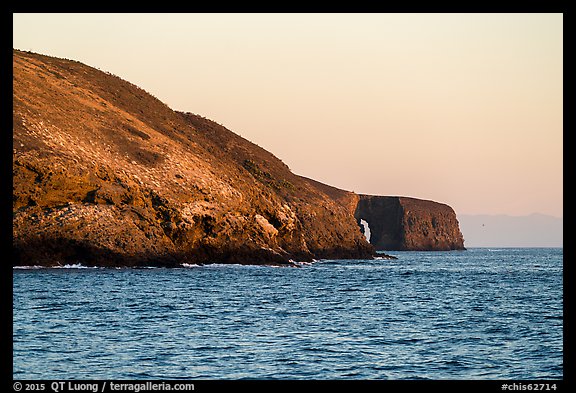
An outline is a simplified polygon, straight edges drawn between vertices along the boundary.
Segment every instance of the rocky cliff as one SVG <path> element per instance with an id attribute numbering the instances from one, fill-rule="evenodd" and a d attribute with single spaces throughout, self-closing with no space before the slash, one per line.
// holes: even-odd
<path id="1" fill-rule="evenodd" d="M 464 249 L 463 242 L 454 211 L 447 205 L 410 198 L 359 195 L 293 174 L 283 162 L 267 151 L 235 134 L 220 124 L 191 113 L 176 112 L 143 90 L 115 76 L 74 61 L 14 50 L 13 56 L 13 265 L 52 265 L 76 263 L 105 266 L 178 266 L 183 263 L 211 263 L 290 264 L 292 260 L 308 260 L 326 258 L 371 258 L 377 250 L 437 250 Z M 368 243 L 359 228 L 361 219 L 369 223 L 372 244 Z"/>
<path id="2" fill-rule="evenodd" d="M 361 233 L 351 212 L 352 200 L 343 205 L 307 179 L 295 175 L 275 156 L 214 122 L 194 114 L 176 112 L 143 90 L 117 77 L 77 62 L 14 50 L 13 57 L 13 265 L 52 265 L 72 263 L 109 266 L 177 266 L 182 263 L 267 263 L 288 264 L 290 260 L 310 260 L 314 258 L 370 258 L 375 251 Z"/>
<path id="3" fill-rule="evenodd" d="M 370 243 L 378 250 L 464 250 L 464 241 L 455 212 L 450 206 L 431 201 L 405 197 L 360 195 L 354 214 L 363 232 L 366 225 L 362 221 L 366 222 L 370 233 Z"/>

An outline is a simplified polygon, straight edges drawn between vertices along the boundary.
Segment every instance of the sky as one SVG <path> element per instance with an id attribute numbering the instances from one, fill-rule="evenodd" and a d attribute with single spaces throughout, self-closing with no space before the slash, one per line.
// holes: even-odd
<path id="1" fill-rule="evenodd" d="M 13 14 L 13 48 L 76 60 L 114 74 L 141 87 L 176 110 L 192 112 L 211 119 L 275 154 L 296 173 L 355 193 L 407 196 L 450 204 L 459 215 L 492 214 L 525 215 L 537 213 L 563 217 L 563 14 L 368 14 L 358 13 L 120 14 L 65 14 Z"/>

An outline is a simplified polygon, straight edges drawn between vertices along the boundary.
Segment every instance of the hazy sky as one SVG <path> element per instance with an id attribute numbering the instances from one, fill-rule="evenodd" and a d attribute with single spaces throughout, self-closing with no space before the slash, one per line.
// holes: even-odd
<path id="1" fill-rule="evenodd" d="M 458 214 L 500 214 L 519 215 L 540 213 L 563 217 L 563 14 L 14 14 L 13 48 L 73 59 L 113 73 L 145 89 L 176 110 L 189 111 L 210 118 L 268 150 L 284 161 L 294 172 L 357 193 L 411 196 L 450 204 Z"/>

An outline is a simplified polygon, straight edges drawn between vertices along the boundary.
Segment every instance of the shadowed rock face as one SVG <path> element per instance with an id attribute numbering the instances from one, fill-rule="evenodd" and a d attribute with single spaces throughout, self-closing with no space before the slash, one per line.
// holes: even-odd
<path id="1" fill-rule="evenodd" d="M 337 201 L 306 179 L 293 174 L 286 165 L 272 154 L 214 122 L 194 114 L 176 112 L 143 90 L 119 78 L 74 61 L 14 50 L 13 58 L 13 265 L 49 265 L 73 263 L 106 266 L 178 265 L 182 263 L 263 263 L 288 264 L 290 260 L 310 260 L 314 258 L 370 258 L 375 251 L 359 231 L 350 207 Z"/>
<path id="2" fill-rule="evenodd" d="M 354 214 L 359 226 L 362 219 L 368 223 L 371 235 L 369 240 L 376 250 L 464 250 L 464 242 L 455 213 L 452 208 L 447 205 L 431 201 L 405 197 L 360 195 Z M 361 225 L 361 230 L 365 228 Z"/>

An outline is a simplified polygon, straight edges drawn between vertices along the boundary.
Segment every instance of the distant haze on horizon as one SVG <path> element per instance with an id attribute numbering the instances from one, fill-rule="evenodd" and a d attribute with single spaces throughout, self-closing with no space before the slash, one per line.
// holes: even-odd
<path id="1" fill-rule="evenodd" d="M 469 248 L 478 247 L 559 247 L 563 247 L 563 218 L 557 218 L 552 216 L 539 214 L 532 214 L 524 216 L 494 215 L 459 215 L 458 218 L 461 231 L 464 237 L 465 247 Z"/>
<path id="2" fill-rule="evenodd" d="M 496 214 L 525 215 L 536 213 L 563 217 L 563 14 L 100 14 L 13 14 L 13 48 L 76 60 L 115 74 L 151 93 L 174 109 L 196 113 L 211 119 L 264 148 L 283 160 L 296 173 L 356 193 L 409 196 L 449 204 L 460 215 Z"/>

